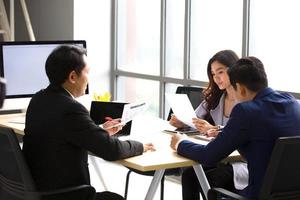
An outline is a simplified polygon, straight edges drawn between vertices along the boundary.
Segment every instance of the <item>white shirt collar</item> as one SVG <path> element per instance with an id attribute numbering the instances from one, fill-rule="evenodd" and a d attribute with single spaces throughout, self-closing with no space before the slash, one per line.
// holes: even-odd
<path id="1" fill-rule="evenodd" d="M 74 100 L 75 98 L 70 91 L 69 91 L 65 88 L 64 87 L 65 91 L 67 91 Z"/>

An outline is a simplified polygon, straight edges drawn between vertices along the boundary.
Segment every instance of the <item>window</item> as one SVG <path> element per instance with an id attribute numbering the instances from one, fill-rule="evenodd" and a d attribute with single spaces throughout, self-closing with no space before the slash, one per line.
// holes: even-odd
<path id="1" fill-rule="evenodd" d="M 119 77 L 117 81 L 117 87 L 123 89 L 118 89 L 118 101 L 124 102 L 128 102 L 132 103 L 137 102 L 145 102 L 149 104 L 148 111 L 147 109 L 147 114 L 158 117 L 159 103 L 158 105 L 159 99 L 159 83 L 156 81 L 147 80 L 135 78 L 121 77 Z"/>
<path id="2" fill-rule="evenodd" d="M 155 75 L 159 75 L 160 51 L 160 0 L 130 0 L 126 1 L 118 1 L 118 29 L 117 35 L 118 39 L 117 58 L 117 69 L 131 72 Z"/>
<path id="3" fill-rule="evenodd" d="M 249 54 L 258 57 L 264 64 L 268 78 L 270 87 L 277 90 L 296 92 L 300 93 L 300 88 L 297 82 L 299 78 L 298 69 L 298 63 L 300 40 L 300 30 L 299 21 L 300 15 L 299 11 L 300 5 L 300 1 L 296 0 L 289 0 L 288 3 L 283 0 L 271 0 L 267 1 L 251 1 L 250 8 L 250 13 Z"/>
<path id="4" fill-rule="evenodd" d="M 205 86 L 207 81 L 206 66 L 209 58 L 215 53 L 220 50 L 227 49 L 231 49 L 240 54 L 242 50 L 243 10 L 243 1 L 229 0 L 225 2 L 222 0 L 212 0 L 208 1 L 198 0 L 130 0 L 126 1 L 116 0 L 115 14 L 116 36 L 114 50 L 116 54 L 112 56 L 114 60 L 112 68 L 115 88 L 114 94 L 116 100 L 128 102 L 143 101 L 152 100 L 148 114 L 162 117 L 166 117 L 169 111 L 169 108 L 165 101 L 164 96 L 165 92 L 175 92 L 178 85 L 182 85 Z"/>
<path id="5" fill-rule="evenodd" d="M 111 35 L 110 31 L 111 23 L 111 0 L 92 1 L 86 2 L 86 0 L 75 0 L 74 3 L 74 39 L 81 40 L 86 40 L 87 44 L 87 49 L 88 61 L 91 68 L 90 75 L 89 86 L 89 90 L 90 94 L 97 93 L 102 93 L 108 90 L 110 81 L 110 48 Z"/>
<path id="6" fill-rule="evenodd" d="M 166 76 L 171 77 L 179 78 L 183 79 L 184 49 L 184 28 L 185 6 L 185 0 L 167 0 L 166 3 L 166 49 L 165 47 L 166 55 Z"/>
<path id="7" fill-rule="evenodd" d="M 190 78 L 195 80 L 208 81 L 206 69 L 209 59 L 218 51 L 226 49 L 230 49 L 234 51 L 239 55 L 241 55 L 242 49 L 242 39 L 243 5 L 243 1 L 229 0 L 223 1 L 225 0 L 191 0 L 191 31 L 190 54 Z"/>

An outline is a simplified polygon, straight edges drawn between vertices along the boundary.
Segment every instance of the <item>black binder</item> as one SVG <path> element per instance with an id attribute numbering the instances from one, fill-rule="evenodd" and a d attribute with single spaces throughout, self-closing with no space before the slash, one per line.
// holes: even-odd
<path id="1" fill-rule="evenodd" d="M 92 101 L 90 111 L 90 115 L 92 119 L 97 125 L 102 124 L 107 120 L 104 120 L 108 117 L 113 119 L 120 118 L 122 117 L 123 109 L 125 104 L 127 104 L 128 103 L 116 102 L 108 102 L 96 101 Z M 116 135 L 117 136 L 129 135 L 130 134 L 132 121 L 128 122 L 127 122 L 123 129 L 119 131 Z"/>

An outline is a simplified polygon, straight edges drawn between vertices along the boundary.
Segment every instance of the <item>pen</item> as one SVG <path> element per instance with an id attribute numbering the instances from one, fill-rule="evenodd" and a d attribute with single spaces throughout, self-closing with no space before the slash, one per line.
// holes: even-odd
<path id="1" fill-rule="evenodd" d="M 167 133 L 173 134 L 180 133 L 178 131 L 168 130 L 162 130 Z"/>
<path id="2" fill-rule="evenodd" d="M 220 128 L 216 129 L 216 131 L 221 132 L 223 132 L 221 131 L 225 128 L 222 127 L 218 127 Z"/>

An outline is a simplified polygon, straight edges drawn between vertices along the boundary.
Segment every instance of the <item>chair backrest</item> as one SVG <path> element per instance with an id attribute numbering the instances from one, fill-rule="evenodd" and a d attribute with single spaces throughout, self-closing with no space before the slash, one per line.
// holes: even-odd
<path id="1" fill-rule="evenodd" d="M 37 195 L 33 193 L 35 189 L 34 183 L 24 158 L 16 136 L 16 135 L 12 129 L 3 127 L 0 127 L 0 160 L 1 158 L 0 165 L 0 199 L 11 200 L 22 199 L 35 200 L 39 199 Z"/>
<path id="2" fill-rule="evenodd" d="M 259 199 L 300 199 L 300 159 L 299 155 L 300 149 L 300 136 L 296 136 L 292 137 L 283 137 L 279 138 L 276 142 L 273 150 L 270 159 L 262 185 L 259 197 Z"/>
<path id="3" fill-rule="evenodd" d="M 194 109 L 196 109 L 197 108 L 204 98 L 202 91 L 203 91 L 203 88 L 199 87 L 183 86 L 178 86 L 176 92 L 178 94 L 187 94 L 188 97 Z M 170 109 L 169 114 L 167 120 L 170 120 L 171 116 L 172 112 L 173 113 L 172 109 Z"/>

